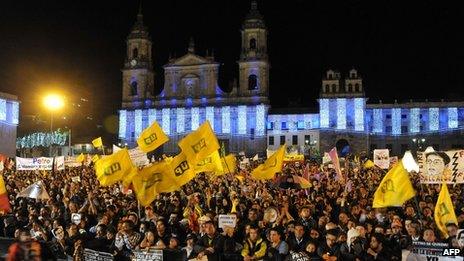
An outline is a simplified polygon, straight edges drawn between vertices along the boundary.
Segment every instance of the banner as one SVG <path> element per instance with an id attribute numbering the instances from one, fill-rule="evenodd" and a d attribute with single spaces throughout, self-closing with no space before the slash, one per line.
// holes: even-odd
<path id="1" fill-rule="evenodd" d="M 411 251 L 403 250 L 403 256 L 402 260 L 411 261 L 422 261 L 422 260 L 426 261 L 430 260 L 445 261 L 462 261 L 463 257 L 449 255 L 449 256 L 443 255 L 452 250 L 447 243 L 436 243 L 420 241 L 412 241 L 412 247 Z"/>
<path id="2" fill-rule="evenodd" d="M 16 169 L 19 170 L 52 170 L 53 160 L 54 159 L 50 157 L 30 158 L 26 158 L 16 157 Z"/>
<path id="3" fill-rule="evenodd" d="M 229 226 L 227 227 L 235 228 L 237 220 L 237 216 L 235 215 L 226 215 L 220 214 L 218 220 L 218 227 L 220 228 L 224 228 L 224 226 Z"/>
<path id="4" fill-rule="evenodd" d="M 84 256 L 84 260 L 89 261 L 94 261 L 92 260 L 99 261 L 110 261 L 114 260 L 114 258 L 112 254 L 104 252 L 101 252 L 85 248 L 83 252 Z"/>
<path id="5" fill-rule="evenodd" d="M 284 156 L 284 162 L 285 162 L 304 161 L 304 155 L 302 154 L 288 154 Z"/>
<path id="6" fill-rule="evenodd" d="M 134 257 L 135 258 L 131 260 L 138 261 L 162 261 L 163 259 L 163 250 L 161 250 L 149 249 L 148 251 L 138 250 L 133 251 Z"/>
<path id="7" fill-rule="evenodd" d="M 450 151 L 437 151 L 428 153 L 422 152 L 417 152 L 418 163 L 420 171 L 420 182 L 426 184 L 440 184 L 444 182 L 448 184 L 464 183 L 464 150 L 454 150 Z"/>
<path id="8" fill-rule="evenodd" d="M 73 156 L 65 156 L 64 161 L 64 165 L 67 167 L 79 167 L 83 164 L 82 163 L 77 161 L 77 157 Z"/>
<path id="9" fill-rule="evenodd" d="M 147 157 L 147 154 L 144 152 L 138 147 L 131 149 L 128 150 L 129 154 L 130 157 L 134 165 L 138 167 L 141 167 L 149 164 L 149 161 Z M 115 145 L 113 145 L 113 153 L 115 153 L 120 150 L 123 149 Z"/>
<path id="10" fill-rule="evenodd" d="M 375 165 L 382 169 L 388 169 L 390 165 L 389 150 L 387 149 L 375 149 L 374 152 L 373 156 L 374 162 Z"/>
<path id="11" fill-rule="evenodd" d="M 54 165 L 54 169 L 58 171 L 66 169 L 65 168 L 65 157 L 63 156 L 57 156 L 59 157 L 55 157 Z"/>

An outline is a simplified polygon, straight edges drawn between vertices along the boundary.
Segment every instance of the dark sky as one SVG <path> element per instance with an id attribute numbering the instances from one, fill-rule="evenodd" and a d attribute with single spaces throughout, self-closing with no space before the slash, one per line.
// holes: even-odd
<path id="1" fill-rule="evenodd" d="M 419 1 L 312 1 L 296 0 L 278 1 L 262 0 L 257 3 L 269 30 L 268 46 L 271 65 L 271 102 L 274 107 L 286 107 L 291 100 L 299 100 L 302 106 L 315 107 L 322 76 L 329 67 L 345 73 L 352 67 L 358 68 L 363 77 L 367 95 L 371 102 L 380 99 L 387 101 L 395 99 L 461 99 L 463 94 L 464 56 L 463 28 L 464 8 L 443 2 L 427 0 Z M 40 114 L 45 122 L 48 116 L 39 105 L 41 94 L 56 87 L 71 99 L 90 98 L 89 109 L 84 114 L 92 114 L 92 120 L 78 122 L 89 126 L 88 131 L 94 131 L 97 125 L 105 125 L 108 130 L 115 128 L 102 122 L 116 113 L 121 99 L 121 70 L 125 54 L 125 39 L 134 22 L 138 7 L 138 1 L 9 1 L 1 4 L 0 13 L 0 90 L 18 95 L 21 101 L 20 135 L 44 124 L 31 124 L 32 118 L 25 116 Z M 236 77 L 240 45 L 240 26 L 251 2 L 242 0 L 152 1 L 145 0 L 143 4 L 144 22 L 148 25 L 153 42 L 153 49 L 158 88 L 161 84 L 163 72 L 161 66 L 166 63 L 170 52 L 180 56 L 185 54 L 188 40 L 192 35 L 195 39 L 197 52 L 202 56 L 206 49 L 214 49 L 217 61 L 223 63 L 221 83 Z M 58 121 L 58 126 L 66 123 Z"/>

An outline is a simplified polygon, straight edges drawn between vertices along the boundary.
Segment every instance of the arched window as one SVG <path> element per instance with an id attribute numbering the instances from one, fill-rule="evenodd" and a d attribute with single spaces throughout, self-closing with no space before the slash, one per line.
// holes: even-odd
<path id="1" fill-rule="evenodd" d="M 330 92 L 330 87 L 327 83 L 327 85 L 325 85 L 325 92 L 328 93 Z"/>
<path id="2" fill-rule="evenodd" d="M 351 83 L 349 84 L 348 85 L 348 90 L 346 91 L 351 92 L 353 91 L 353 87 Z"/>
<path id="3" fill-rule="evenodd" d="M 138 94 L 137 85 L 138 87 L 137 81 L 133 81 L 130 83 L 131 89 L 131 94 L 132 96 L 136 96 Z"/>
<path id="4" fill-rule="evenodd" d="M 331 72 L 328 76 L 328 78 L 330 81 L 333 77 L 332 73 Z"/>
<path id="5" fill-rule="evenodd" d="M 248 81 L 248 90 L 256 90 L 258 86 L 257 85 L 257 76 L 253 74 L 251 74 L 250 76 L 249 74 Z"/>
<path id="6" fill-rule="evenodd" d="M 134 58 L 138 58 L 138 48 L 134 48 L 132 51 L 132 57 Z"/>
<path id="7" fill-rule="evenodd" d="M 251 49 L 256 49 L 256 39 L 252 38 L 251 40 L 250 38 L 249 47 Z"/>
<path id="8" fill-rule="evenodd" d="M 360 92 L 360 87 L 358 83 L 356 83 L 355 86 L 355 92 Z"/>
<path id="9" fill-rule="evenodd" d="M 332 84 L 332 92 L 334 92 L 335 94 L 336 90 L 336 85 L 334 84 Z"/>

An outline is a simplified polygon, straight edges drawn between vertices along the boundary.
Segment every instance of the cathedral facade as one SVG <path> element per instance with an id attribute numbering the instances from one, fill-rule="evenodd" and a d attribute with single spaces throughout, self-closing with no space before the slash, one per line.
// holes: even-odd
<path id="1" fill-rule="evenodd" d="M 312 111 L 301 108 L 278 110 L 270 108 L 269 95 L 269 62 L 267 52 L 267 29 L 263 18 L 258 11 L 256 2 L 253 1 L 249 12 L 245 18 L 241 30 L 241 50 L 238 62 L 239 74 L 238 86 L 226 93 L 218 84 L 218 74 L 220 65 L 212 55 L 200 56 L 196 54 L 194 40 L 190 41 L 187 53 L 181 57 L 169 60 L 164 66 L 164 87 L 160 94 L 154 95 L 154 76 L 152 56 L 152 43 L 140 11 L 127 39 L 127 51 L 123 71 L 122 107 L 119 111 L 119 140 L 135 147 L 138 134 L 156 120 L 170 137 L 170 141 L 162 147 L 163 153 L 175 153 L 179 151 L 177 143 L 180 139 L 207 120 L 210 122 L 225 152 L 238 152 L 243 151 L 249 154 L 264 153 L 266 149 L 275 150 L 282 144 L 286 144 L 301 153 L 310 154 L 327 151 L 336 146 L 340 151 L 348 148 L 352 152 L 372 151 L 377 148 L 390 148 L 393 155 L 400 155 L 406 150 L 422 149 L 428 145 L 441 150 L 464 147 L 462 139 L 464 123 L 464 102 L 418 102 L 382 104 L 368 104 L 360 74 L 354 68 L 344 75 L 334 70 L 328 70 L 322 81 L 320 90 L 318 111 Z"/>

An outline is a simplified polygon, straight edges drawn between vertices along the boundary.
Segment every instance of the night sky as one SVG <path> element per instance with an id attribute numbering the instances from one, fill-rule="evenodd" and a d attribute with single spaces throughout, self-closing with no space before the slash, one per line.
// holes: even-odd
<path id="1" fill-rule="evenodd" d="M 286 107 L 290 104 L 315 108 L 323 74 L 328 68 L 339 69 L 344 75 L 355 66 L 361 73 L 369 102 L 417 99 L 444 100 L 463 100 L 464 71 L 463 8 L 435 1 L 310 1 L 296 0 L 280 1 L 260 0 L 257 5 L 268 27 L 268 46 L 271 65 L 270 78 L 271 103 L 273 107 Z M 87 126 L 81 136 L 115 132 L 114 118 L 121 101 L 121 71 L 125 55 L 125 41 L 137 13 L 138 1 L 9 1 L 2 4 L 0 12 L 0 90 L 17 95 L 22 102 L 19 134 L 27 133 L 34 129 L 47 128 L 48 115 L 39 104 L 41 96 L 48 90 L 59 90 L 71 100 L 77 101 L 82 97 L 90 100 L 80 111 L 62 112 L 70 115 L 91 116 L 92 120 L 75 120 L 71 125 Z M 204 1 L 144 1 L 143 5 L 144 20 L 152 36 L 157 88 L 162 88 L 162 65 L 166 63 L 170 53 L 179 57 L 185 54 L 189 38 L 194 37 L 198 54 L 203 55 L 207 49 L 213 49 L 218 62 L 222 63 L 220 83 L 223 87 L 238 74 L 237 63 L 240 51 L 240 27 L 251 1 L 238 0 Z M 29 115 L 39 115 L 43 122 L 33 122 Z M 61 127 L 68 123 L 58 120 L 56 126 Z"/>

